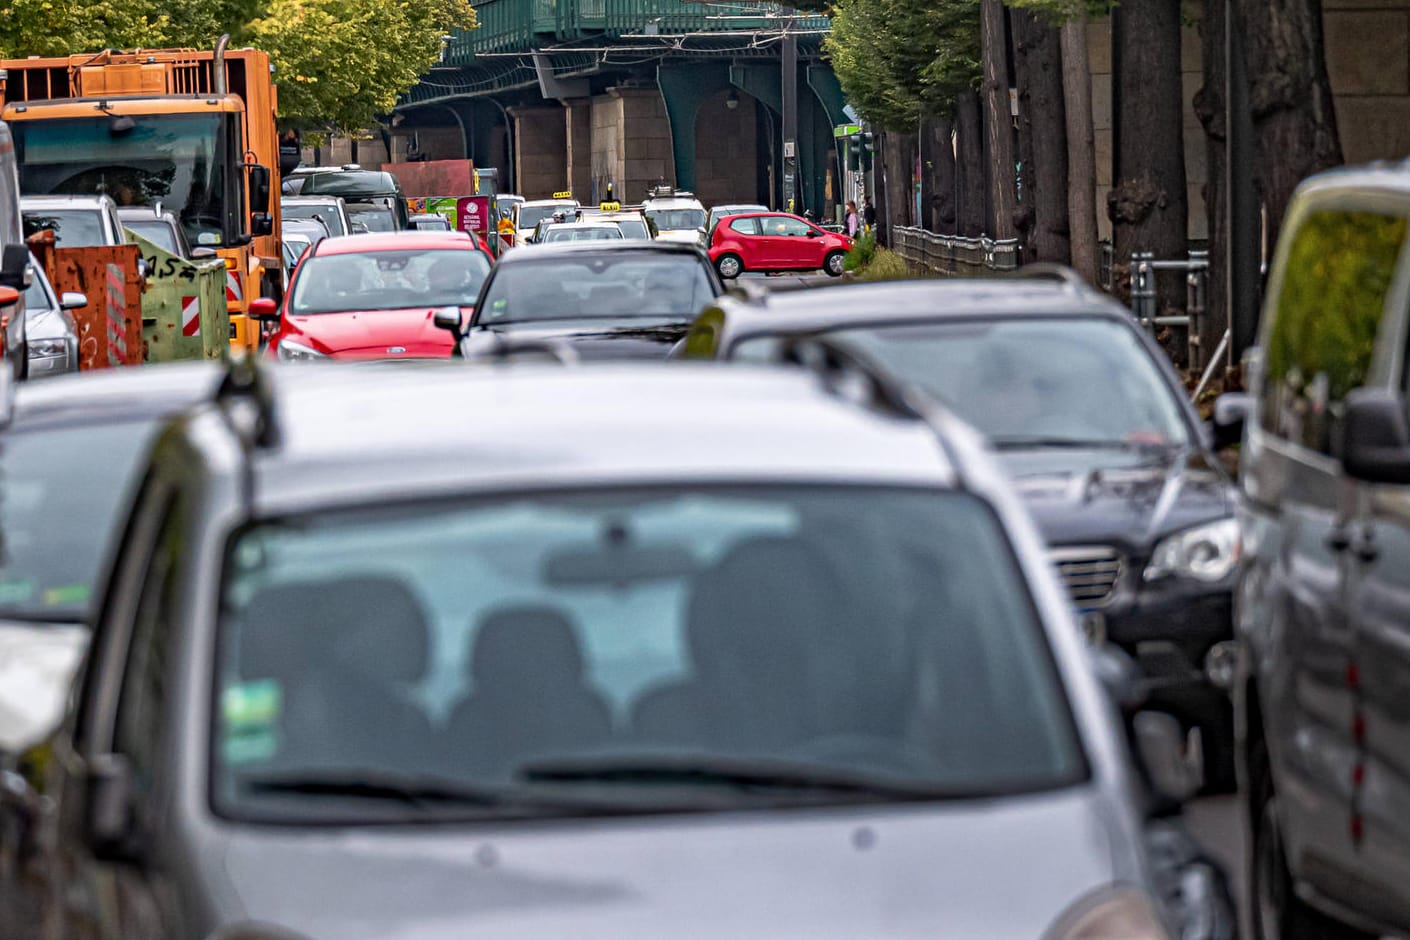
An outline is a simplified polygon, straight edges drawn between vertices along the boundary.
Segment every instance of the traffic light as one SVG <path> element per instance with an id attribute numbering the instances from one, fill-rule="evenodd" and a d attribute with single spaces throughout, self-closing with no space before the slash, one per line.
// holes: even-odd
<path id="1" fill-rule="evenodd" d="M 846 167 L 848 171 L 857 172 L 860 168 L 861 154 L 863 149 L 863 145 L 858 134 L 846 139 Z"/>

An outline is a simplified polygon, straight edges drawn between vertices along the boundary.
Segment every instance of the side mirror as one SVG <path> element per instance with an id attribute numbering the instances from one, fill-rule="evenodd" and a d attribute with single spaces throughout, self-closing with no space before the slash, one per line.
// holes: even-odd
<path id="1" fill-rule="evenodd" d="M 271 196 L 271 177 L 269 168 L 259 164 L 252 164 L 247 166 L 250 205 L 252 212 L 264 214 L 269 212 Z M 268 232 L 257 234 L 268 234 Z"/>
<path id="2" fill-rule="evenodd" d="M 1236 444 L 1241 441 L 1245 424 L 1252 411 L 1253 402 L 1251 396 L 1244 392 L 1229 392 L 1218 397 L 1215 401 L 1211 423 L 1213 434 L 1213 445 L 1217 451 Z"/>
<path id="3" fill-rule="evenodd" d="M 1095 674 L 1115 705 L 1125 714 L 1131 714 L 1144 704 L 1145 696 L 1142 687 L 1140 668 L 1130 655 L 1120 648 L 1110 643 L 1102 643 L 1088 648 Z"/>
<path id="4" fill-rule="evenodd" d="M 267 297 L 260 297 L 250 301 L 248 307 L 248 315 L 253 319 L 260 321 L 277 322 L 280 318 L 279 306 L 274 299 Z"/>
<path id="5" fill-rule="evenodd" d="M 462 314 L 459 307 L 450 306 L 437 309 L 433 316 L 434 325 L 438 328 L 449 331 L 457 341 L 462 337 Z"/>
<path id="6" fill-rule="evenodd" d="M 810 229 L 807 233 L 807 237 L 812 238 L 817 238 L 822 236 L 824 234 L 820 231 L 815 229 Z"/>
<path id="7" fill-rule="evenodd" d="M 218 257 L 217 253 L 214 249 L 207 247 L 198 247 L 191 250 L 191 260 L 205 260 Z"/>
<path id="8" fill-rule="evenodd" d="M 255 236 L 261 236 L 273 234 L 273 221 L 272 216 L 266 213 L 258 213 L 251 216 L 251 234 Z"/>
<path id="9" fill-rule="evenodd" d="M 62 293 L 60 300 L 60 308 L 64 310 L 72 310 L 82 308 L 88 306 L 88 299 L 85 293 L 73 291 L 66 291 Z"/>
<path id="10" fill-rule="evenodd" d="M 351 222 L 351 232 L 355 234 L 364 234 L 369 233 L 370 230 L 366 224 L 358 221 Z"/>
<path id="11" fill-rule="evenodd" d="M 92 854 L 98 859 L 112 861 L 134 861 L 140 858 L 140 838 L 137 832 L 134 787 L 134 776 L 130 762 L 123 755 L 105 754 L 90 758 L 85 776 L 86 787 L 83 822 L 83 836 Z"/>
<path id="12" fill-rule="evenodd" d="M 24 243 L 5 244 L 0 251 L 0 285 L 22 292 L 30 285 L 33 274 L 30 265 L 30 255 L 28 247 Z"/>
<path id="13" fill-rule="evenodd" d="M 1352 478 L 1373 483 L 1410 484 L 1410 433 L 1404 403 L 1397 394 L 1387 389 L 1359 388 L 1348 393 L 1337 448 L 1345 471 Z"/>
<path id="14" fill-rule="evenodd" d="M 1177 807 L 1187 802 L 1195 795 L 1203 781 L 1203 768 L 1198 749 L 1187 750 L 1186 740 L 1178 720 L 1169 714 L 1143 710 L 1132 717 L 1132 728 L 1137 755 L 1157 799 Z"/>

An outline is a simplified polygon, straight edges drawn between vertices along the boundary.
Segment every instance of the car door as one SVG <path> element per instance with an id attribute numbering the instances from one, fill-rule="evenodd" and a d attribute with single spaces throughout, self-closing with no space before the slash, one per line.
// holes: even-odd
<path id="1" fill-rule="evenodd" d="M 1376 343 L 1383 326 L 1396 260 L 1405 246 L 1405 221 L 1370 211 L 1312 204 L 1289 219 L 1286 249 L 1281 248 L 1268 303 L 1274 315 L 1264 333 L 1258 426 L 1250 431 L 1245 459 L 1246 562 L 1238 597 L 1240 630 L 1263 665 L 1259 675 L 1260 708 L 1278 804 L 1277 818 L 1293 875 L 1313 883 L 1323 895 L 1358 905 L 1367 886 L 1360 805 L 1365 793 L 1353 776 L 1363 763 L 1361 732 L 1367 721 L 1358 684 L 1367 667 L 1364 645 L 1357 641 L 1357 493 L 1344 480 L 1332 451 L 1344 397 L 1351 389 L 1377 379 Z"/>
<path id="2" fill-rule="evenodd" d="M 766 264 L 766 254 L 764 240 L 760 235 L 760 224 L 762 220 L 758 217 L 751 216 L 732 219 L 728 225 L 729 231 L 725 240 L 737 243 L 745 269 L 760 269 Z"/>
<path id="3" fill-rule="evenodd" d="M 1346 541 L 1352 573 L 1348 602 L 1356 645 L 1353 732 L 1361 731 L 1357 760 L 1350 770 L 1352 828 L 1358 850 L 1356 876 L 1364 896 L 1356 899 L 1366 910 L 1376 912 L 1386 923 L 1410 930 L 1410 899 L 1403 887 L 1410 882 L 1410 486 L 1370 484 L 1347 480 L 1344 484 L 1355 496 L 1359 516 Z M 1405 367 L 1407 344 L 1406 316 L 1410 308 L 1410 252 L 1406 237 L 1408 204 L 1400 217 L 1388 216 L 1379 224 L 1385 234 L 1376 263 L 1384 281 L 1398 254 L 1400 261 L 1386 300 L 1387 315 L 1377 345 L 1396 347 L 1400 355 L 1378 349 L 1377 360 L 1382 365 L 1367 378 L 1367 385 L 1393 384 L 1403 395 L 1410 390 L 1410 374 Z M 1379 380 L 1382 374 L 1398 372 L 1393 383 Z"/>
<path id="4" fill-rule="evenodd" d="M 764 218 L 764 230 L 766 238 L 766 252 L 769 266 L 777 270 L 817 268 L 821 266 L 821 258 L 815 263 L 809 263 L 817 247 L 814 240 L 807 237 L 812 228 L 805 222 L 786 215 L 774 215 Z"/>

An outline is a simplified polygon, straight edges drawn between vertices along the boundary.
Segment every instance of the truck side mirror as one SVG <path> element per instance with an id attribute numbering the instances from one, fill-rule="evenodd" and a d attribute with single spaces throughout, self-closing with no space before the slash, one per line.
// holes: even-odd
<path id="1" fill-rule="evenodd" d="M 270 208 L 271 192 L 271 176 L 268 168 L 259 164 L 247 165 L 250 205 L 253 213 L 268 213 Z"/>
<path id="2" fill-rule="evenodd" d="M 273 223 L 272 216 L 266 213 L 255 213 L 251 219 L 251 234 L 255 236 L 269 235 L 273 233 Z"/>
<path id="3" fill-rule="evenodd" d="M 1346 472 L 1351 478 L 1374 483 L 1410 484 L 1410 428 L 1403 401 L 1393 390 L 1377 388 L 1359 388 L 1348 392 L 1337 450 Z"/>
<path id="4" fill-rule="evenodd" d="M 1220 450 L 1240 443 L 1246 421 L 1252 410 L 1252 396 L 1243 392 L 1228 392 L 1221 395 L 1215 400 L 1211 424 L 1214 448 Z"/>
<path id="5" fill-rule="evenodd" d="M 0 251 L 0 284 L 22 292 L 29 286 L 33 275 L 30 266 L 30 255 L 28 247 L 24 243 L 5 244 Z"/>

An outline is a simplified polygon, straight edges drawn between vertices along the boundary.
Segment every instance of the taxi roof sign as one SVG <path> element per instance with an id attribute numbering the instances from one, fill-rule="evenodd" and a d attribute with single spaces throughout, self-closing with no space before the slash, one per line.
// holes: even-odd
<path id="1" fill-rule="evenodd" d="M 570 199 L 574 197 L 571 191 L 558 191 L 553 193 L 552 198 L 557 199 Z"/>
<path id="2" fill-rule="evenodd" d="M 599 204 L 599 210 L 603 212 L 620 212 L 622 207 L 620 202 L 612 201 L 604 201 Z"/>

